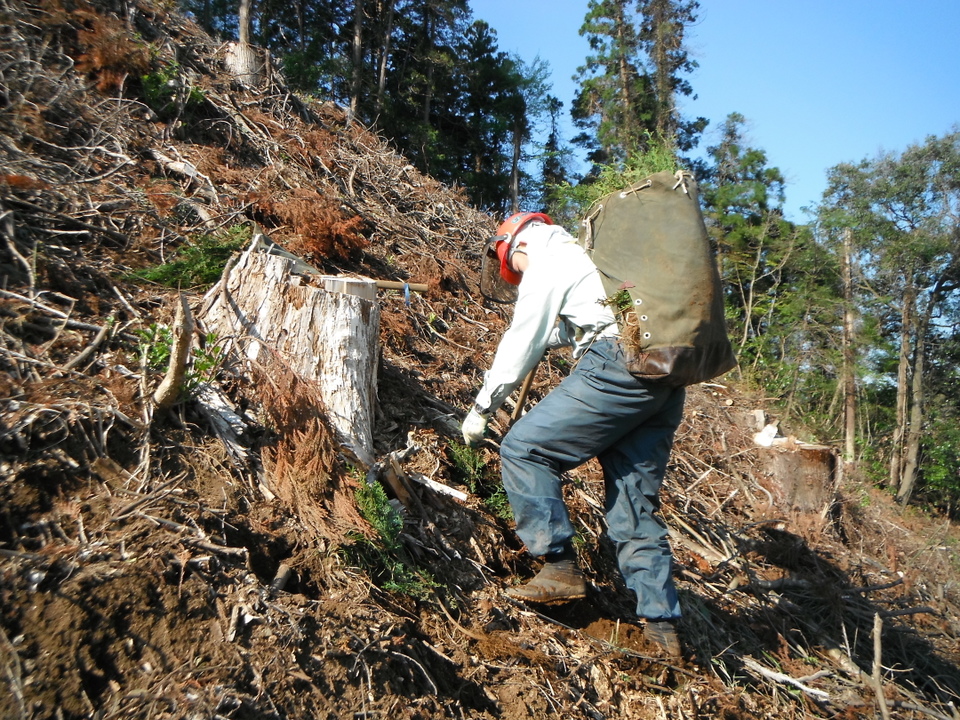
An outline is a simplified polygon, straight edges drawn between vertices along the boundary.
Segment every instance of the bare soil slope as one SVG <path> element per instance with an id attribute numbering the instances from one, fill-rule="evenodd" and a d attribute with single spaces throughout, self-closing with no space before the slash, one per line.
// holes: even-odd
<path id="1" fill-rule="evenodd" d="M 674 533 L 687 653 L 681 662 L 665 663 L 644 642 L 603 532 L 601 476 L 592 462 L 569 476 L 566 490 L 580 535 L 578 553 L 592 583 L 587 599 L 544 611 L 511 603 L 500 590 L 537 570 L 515 536 L 499 489 L 496 438 L 472 457 L 458 443 L 457 427 L 509 317 L 484 304 L 477 290 L 478 250 L 495 225 L 455 192 L 418 173 L 377 136 L 346 121 L 341 109 L 295 96 L 274 73 L 253 89 L 224 73 L 225 48 L 158 3 L 0 0 L 0 466 L 0 718 L 658 718 L 955 717 L 960 688 L 956 530 L 948 521 L 895 511 L 886 496 L 854 482 L 820 478 L 823 506 L 799 507 L 768 452 L 753 446 L 755 399 L 731 382 L 692 388 L 664 494 L 664 514 Z M 229 239 L 242 248 L 254 226 L 324 271 L 427 284 L 425 293 L 381 290 L 382 328 L 375 443 L 381 465 L 369 473 L 354 464 L 334 439 L 317 394 L 277 357 L 256 367 L 228 357 L 207 368 L 219 339 L 198 337 L 193 379 L 210 380 L 229 399 L 244 429 L 236 444 L 225 445 L 191 393 L 169 410 L 155 410 L 150 398 L 163 373 L 162 336 L 172 321 L 177 293 L 133 276 L 138 269 L 188 262 Z M 392 471 L 413 486 L 399 535 L 358 500 L 357 491 Z M 568 371 L 568 357 L 555 353 L 540 368 L 529 399 L 533 403 Z M 184 290 L 195 304 L 230 254 Z M 422 476 L 468 493 L 464 502 L 412 482 Z"/>

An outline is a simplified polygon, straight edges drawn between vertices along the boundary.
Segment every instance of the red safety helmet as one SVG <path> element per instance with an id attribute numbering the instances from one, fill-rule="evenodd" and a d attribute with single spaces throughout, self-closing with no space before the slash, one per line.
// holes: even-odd
<path id="1" fill-rule="evenodd" d="M 526 223 L 535 220 L 539 220 L 548 225 L 552 225 L 553 223 L 550 217 L 543 213 L 525 212 L 519 212 L 510 216 L 502 222 L 497 231 L 497 235 L 509 235 L 512 239 Z"/>
<path id="2" fill-rule="evenodd" d="M 510 249 L 514 238 L 527 223 L 537 220 L 549 225 L 554 223 L 545 213 L 521 212 L 510 215 L 499 227 L 497 233 L 496 253 L 500 260 L 500 275 L 504 280 L 512 285 L 519 285 L 522 275 L 511 268 L 509 262 Z"/>

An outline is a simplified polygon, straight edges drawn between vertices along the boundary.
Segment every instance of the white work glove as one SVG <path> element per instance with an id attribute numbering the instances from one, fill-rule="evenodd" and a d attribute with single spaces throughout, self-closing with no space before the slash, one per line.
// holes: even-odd
<path id="1" fill-rule="evenodd" d="M 483 440 L 489 419 L 489 415 L 480 414 L 474 407 L 468 414 L 464 420 L 461 427 L 464 443 L 469 446 L 473 447 L 479 444 Z"/>

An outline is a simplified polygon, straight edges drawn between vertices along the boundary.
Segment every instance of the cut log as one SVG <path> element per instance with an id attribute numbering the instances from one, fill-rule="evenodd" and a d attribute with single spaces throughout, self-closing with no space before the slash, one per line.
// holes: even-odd
<path id="1" fill-rule="evenodd" d="M 250 247 L 205 296 L 198 314 L 208 331 L 217 334 L 219 342 L 228 350 L 236 349 L 239 355 L 254 360 L 272 351 L 300 378 L 316 383 L 333 429 L 356 460 L 366 469 L 373 465 L 372 424 L 375 406 L 380 312 L 377 301 L 363 298 L 375 298 L 375 281 L 361 278 L 340 279 L 337 292 L 313 285 L 294 273 L 295 263 L 291 258 L 259 251 L 258 235 Z"/>

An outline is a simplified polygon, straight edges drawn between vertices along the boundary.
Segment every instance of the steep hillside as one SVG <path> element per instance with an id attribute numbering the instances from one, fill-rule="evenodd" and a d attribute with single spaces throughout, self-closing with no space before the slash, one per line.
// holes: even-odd
<path id="1" fill-rule="evenodd" d="M 476 286 L 480 247 L 496 225 L 456 192 L 417 172 L 375 134 L 347 123 L 340 108 L 292 94 L 274 71 L 248 86 L 224 71 L 229 51 L 162 4 L 0 0 L 0 159 L 0 716 L 7 718 L 662 718 L 955 717 L 960 692 L 957 531 L 948 521 L 895 511 L 887 496 L 854 481 L 784 471 L 778 451 L 755 446 L 756 414 L 765 404 L 730 381 L 691 388 L 664 494 L 664 514 L 674 533 L 686 652 L 682 662 L 665 662 L 644 641 L 603 531 L 603 482 L 593 462 L 570 475 L 565 489 L 580 535 L 576 549 L 591 582 L 587 599 L 545 610 L 518 605 L 500 591 L 537 570 L 514 534 L 498 480 L 497 436 L 474 454 L 459 445 L 457 427 L 510 315 L 483 302 Z M 218 352 L 226 339 L 197 333 L 186 394 L 168 410 L 153 406 L 177 304 L 177 281 L 195 309 L 230 257 L 250 243 L 256 230 L 326 273 L 426 284 L 426 292 L 382 291 L 374 468 L 361 468 L 338 443 L 318 394 L 278 355 L 257 364 Z M 204 381 L 228 399 L 242 433 L 228 445 L 196 397 Z M 569 369 L 568 357 L 554 352 L 539 370 L 527 402 L 535 402 Z M 375 491 L 391 481 L 409 484 L 400 527 Z M 458 500 L 414 481 L 423 477 L 464 493 Z"/>

